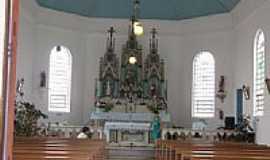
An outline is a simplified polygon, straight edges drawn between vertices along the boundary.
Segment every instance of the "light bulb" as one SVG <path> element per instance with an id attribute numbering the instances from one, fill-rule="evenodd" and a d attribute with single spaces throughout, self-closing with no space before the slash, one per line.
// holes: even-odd
<path id="1" fill-rule="evenodd" d="M 137 21 L 135 22 L 134 22 L 133 26 L 134 30 L 134 34 L 138 36 L 142 35 L 143 33 L 143 27 L 141 23 Z"/>
<path id="2" fill-rule="evenodd" d="M 131 64 L 135 64 L 137 61 L 136 57 L 132 56 L 130 57 L 129 58 L 129 63 Z"/>

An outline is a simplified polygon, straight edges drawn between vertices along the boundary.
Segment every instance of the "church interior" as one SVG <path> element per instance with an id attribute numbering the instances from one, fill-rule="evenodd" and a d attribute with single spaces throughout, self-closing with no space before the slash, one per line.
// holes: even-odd
<path id="1" fill-rule="evenodd" d="M 42 159 L 61 160 L 170 160 L 270 160 L 270 128 L 267 124 L 270 119 L 270 64 L 269 59 L 270 45 L 268 41 L 270 34 L 270 0 L 155 0 L 64 0 L 11 0 L 7 8 L 17 3 L 8 16 L 0 15 L 0 57 L 1 63 L 0 92 L 1 96 L 0 103 L 0 139 L 2 160 L 35 160 Z M 17 15 L 17 24 L 9 25 L 2 19 Z M 3 29 L 5 25 L 11 29 L 5 35 Z M 13 64 L 10 71 L 9 63 Z M 8 61 L 11 56 L 13 61 Z"/>

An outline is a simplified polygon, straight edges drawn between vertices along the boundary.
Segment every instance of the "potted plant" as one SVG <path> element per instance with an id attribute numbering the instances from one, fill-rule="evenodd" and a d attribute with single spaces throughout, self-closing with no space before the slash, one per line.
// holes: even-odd
<path id="1" fill-rule="evenodd" d="M 18 102 L 16 103 L 15 116 L 15 135 L 18 136 L 28 137 L 32 136 L 36 136 L 38 132 L 40 129 L 38 126 L 38 120 L 42 118 L 45 119 L 49 117 L 43 113 L 39 110 L 35 108 L 35 105 L 28 102 Z"/>
<path id="2" fill-rule="evenodd" d="M 17 86 L 16 90 L 17 94 L 17 98 L 15 102 L 15 107 L 16 105 L 15 112 L 15 136 L 20 136 L 27 137 L 36 136 L 41 128 L 38 127 L 38 120 L 42 118 L 45 119 L 49 117 L 40 111 L 41 110 L 36 109 L 35 105 L 29 102 L 25 102 L 23 99 L 24 94 L 23 89 L 24 80 L 23 78 L 17 81 Z"/>

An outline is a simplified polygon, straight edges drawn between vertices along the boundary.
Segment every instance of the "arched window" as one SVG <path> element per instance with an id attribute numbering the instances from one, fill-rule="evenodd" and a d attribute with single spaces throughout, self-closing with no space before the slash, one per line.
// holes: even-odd
<path id="1" fill-rule="evenodd" d="M 72 56 L 69 50 L 66 48 L 62 46 L 57 46 L 52 49 L 50 56 L 49 67 L 49 100 L 48 107 L 49 111 L 56 112 L 70 112 L 70 105 L 71 89 L 71 85 L 72 63 Z"/>
<path id="2" fill-rule="evenodd" d="M 214 117 L 215 113 L 215 62 L 214 58 L 212 54 L 208 52 L 201 52 L 195 56 L 193 62 L 193 74 L 192 95 L 192 117 L 203 118 L 209 118 Z"/>
<path id="3" fill-rule="evenodd" d="M 255 37 L 254 42 L 254 65 L 253 63 L 254 68 L 253 75 L 254 73 L 253 86 L 253 104 L 254 112 L 253 110 L 254 116 L 262 116 L 264 112 L 264 97 L 265 77 L 265 38 L 264 34 L 262 30 L 258 30 Z"/>

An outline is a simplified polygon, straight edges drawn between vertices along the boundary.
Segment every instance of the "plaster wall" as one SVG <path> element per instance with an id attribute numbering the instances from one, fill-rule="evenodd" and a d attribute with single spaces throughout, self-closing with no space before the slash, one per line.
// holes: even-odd
<path id="1" fill-rule="evenodd" d="M 235 52 L 233 60 L 234 67 L 233 72 L 234 77 L 233 84 L 233 89 L 235 93 L 237 88 L 241 88 L 243 84 L 247 85 L 251 87 L 251 100 L 244 100 L 244 114 L 253 116 L 253 72 L 253 54 L 254 40 L 256 33 L 258 29 L 262 29 L 265 35 L 266 39 L 265 47 L 266 63 L 266 77 L 269 77 L 270 66 L 269 55 L 270 50 L 269 46 L 270 28 L 270 22 L 266 19 L 269 19 L 270 11 L 270 1 L 261 1 L 260 5 L 253 2 L 249 4 L 242 2 L 244 7 L 239 6 L 234 10 L 233 15 L 241 15 L 241 13 L 246 13 L 246 9 L 256 5 L 256 9 L 247 16 L 243 17 L 242 21 L 238 22 L 235 26 L 233 31 L 235 42 Z M 267 123 L 269 122 L 270 118 L 270 109 L 269 107 L 270 103 L 270 99 L 268 91 L 265 86 L 265 111 L 264 116 L 260 117 L 252 117 L 257 122 L 255 126 L 257 131 L 257 143 L 270 144 L 269 137 L 270 130 Z"/>
<path id="2" fill-rule="evenodd" d="M 18 79 L 24 78 L 25 81 L 24 86 L 24 91 L 25 93 L 24 98 L 27 102 L 32 100 L 32 95 L 33 87 L 32 82 L 33 75 L 32 77 L 33 67 L 33 61 L 34 63 L 33 55 L 35 54 L 36 50 L 35 42 L 36 40 L 36 32 L 35 23 L 30 13 L 21 6 L 20 11 L 20 24 L 18 38 L 18 47 L 17 58 L 18 56 L 17 65 L 17 79 Z"/>
<path id="3" fill-rule="evenodd" d="M 105 53 L 106 35 L 106 31 L 110 26 L 114 26 L 117 30 L 116 37 L 116 53 L 120 55 L 122 46 L 127 39 L 128 25 L 128 20 L 118 19 L 99 19 L 82 17 L 41 8 L 34 4 L 35 1 L 31 0 L 26 3 L 22 0 L 22 9 L 20 25 L 18 71 L 18 77 L 24 77 L 26 80 L 25 90 L 27 90 L 26 96 L 32 101 L 43 111 L 49 114 L 49 121 L 67 121 L 73 124 L 85 124 L 88 120 L 90 111 L 93 110 L 94 96 L 94 89 L 95 79 L 98 75 L 98 59 Z M 269 14 L 266 5 L 264 11 L 257 11 L 261 4 L 256 4 L 256 8 L 253 2 L 241 2 L 235 10 L 231 13 L 205 17 L 196 18 L 191 20 L 175 21 L 142 20 L 145 30 L 145 35 L 139 38 L 139 42 L 144 45 L 144 54 L 148 54 L 148 46 L 149 32 L 152 27 L 158 28 L 159 32 L 159 53 L 165 60 L 168 83 L 169 111 L 172 115 L 173 123 L 178 126 L 191 127 L 192 122 L 196 120 L 191 117 L 191 97 L 192 75 L 192 61 L 194 56 L 201 51 L 210 51 L 215 58 L 216 66 L 216 89 L 217 89 L 219 78 L 223 74 L 226 78 L 226 90 L 229 92 L 223 104 L 217 98 L 216 103 L 217 112 L 215 118 L 206 120 L 209 124 L 210 128 L 214 128 L 222 125 L 222 121 L 218 120 L 218 112 L 220 108 L 225 112 L 225 116 L 235 115 L 235 90 L 244 83 L 252 84 L 252 76 L 249 72 L 252 64 L 252 52 L 253 31 L 255 35 L 256 23 L 264 20 L 263 24 L 269 29 L 270 25 L 265 19 Z M 39 74 L 44 70 L 48 75 L 48 62 L 51 49 L 57 45 L 63 45 L 69 48 L 73 57 L 72 85 L 71 106 L 71 113 L 49 113 L 47 108 L 48 94 L 48 88 L 40 88 L 39 83 L 40 79 Z M 255 10 L 255 11 L 245 16 L 247 6 Z M 256 11 L 256 18 L 249 18 L 254 15 Z M 250 106 L 250 102 L 247 102 L 246 106 Z M 251 56 L 247 56 L 249 52 Z"/>

